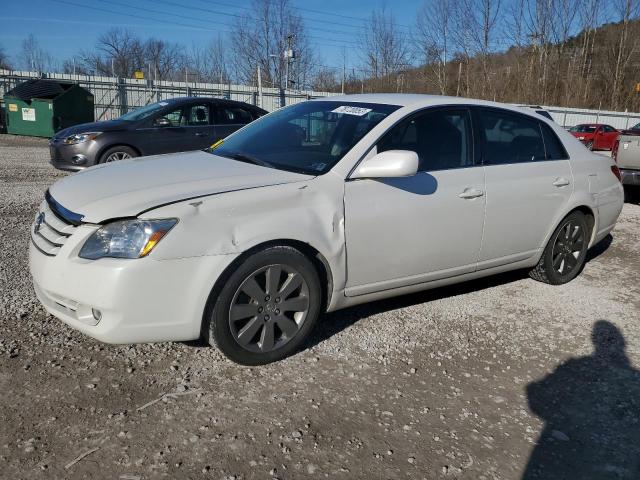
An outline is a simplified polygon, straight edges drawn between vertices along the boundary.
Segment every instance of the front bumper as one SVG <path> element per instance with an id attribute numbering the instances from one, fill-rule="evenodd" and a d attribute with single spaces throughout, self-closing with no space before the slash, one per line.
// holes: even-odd
<path id="1" fill-rule="evenodd" d="M 624 169 L 620 169 L 622 181 L 622 185 L 636 186 L 640 186 L 640 170 L 634 170 Z"/>
<path id="2" fill-rule="evenodd" d="M 29 253 L 29 265 L 37 297 L 48 312 L 70 326 L 103 342 L 118 344 L 192 340 L 200 337 L 204 308 L 210 292 L 218 277 L 237 255 L 221 255 L 165 260 L 153 260 L 153 253 L 148 257 L 134 260 L 106 258 L 94 261 L 81 259 L 77 255 L 81 245 L 94 228 L 82 226 L 67 241 L 56 256 L 43 255 L 31 242 Z M 93 314 L 94 309 L 100 311 L 99 322 Z"/>
<path id="3" fill-rule="evenodd" d="M 62 143 L 62 139 L 53 137 L 49 142 L 50 158 L 51 165 L 58 169 L 68 171 L 79 171 L 96 164 L 96 159 L 98 151 L 98 147 L 95 141 L 91 141 L 73 145 L 67 145 Z"/>

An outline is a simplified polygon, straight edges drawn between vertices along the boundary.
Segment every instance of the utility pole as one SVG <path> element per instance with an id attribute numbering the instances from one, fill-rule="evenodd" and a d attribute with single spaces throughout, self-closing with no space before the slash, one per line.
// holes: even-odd
<path id="1" fill-rule="evenodd" d="M 342 47 L 343 55 L 343 59 L 342 80 L 342 85 L 341 92 L 344 96 L 345 91 L 345 87 L 346 67 L 346 49 L 344 45 Z"/>
<path id="2" fill-rule="evenodd" d="M 287 36 L 287 49 L 284 53 L 284 57 L 286 62 L 286 71 L 285 78 L 286 76 L 285 85 L 285 89 L 289 90 L 289 65 L 291 60 L 295 57 L 294 53 L 292 49 L 292 41 L 294 36 L 295 35 L 291 34 Z"/>
<path id="3" fill-rule="evenodd" d="M 257 73 L 258 93 L 258 99 L 259 105 L 262 109 L 263 105 L 262 89 L 261 72 L 261 68 L 259 64 L 258 63 L 257 69 Z"/>

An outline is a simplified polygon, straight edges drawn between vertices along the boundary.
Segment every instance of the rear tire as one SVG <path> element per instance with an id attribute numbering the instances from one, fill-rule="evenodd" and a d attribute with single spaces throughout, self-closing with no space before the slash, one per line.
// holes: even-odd
<path id="1" fill-rule="evenodd" d="M 564 218 L 560 224 L 553 233 L 536 267 L 529 272 L 530 277 L 538 281 L 554 285 L 559 285 L 567 283 L 575 278 L 581 271 L 584 266 L 591 232 L 586 216 L 582 212 L 576 211 Z"/>
<path id="2" fill-rule="evenodd" d="M 122 145 L 118 146 L 115 146 L 108 149 L 102 154 L 99 160 L 99 164 L 110 163 L 116 161 L 137 157 L 138 153 L 134 150 L 127 146 Z"/>
<path id="3" fill-rule="evenodd" d="M 305 342 L 317 324 L 322 304 L 322 291 L 318 274 L 311 261 L 302 253 L 292 247 L 276 246 L 255 253 L 243 261 L 223 282 L 218 292 L 214 290 L 209 300 L 205 315 L 205 338 L 231 360 L 242 365 L 261 365 L 280 360 L 296 352 Z"/>

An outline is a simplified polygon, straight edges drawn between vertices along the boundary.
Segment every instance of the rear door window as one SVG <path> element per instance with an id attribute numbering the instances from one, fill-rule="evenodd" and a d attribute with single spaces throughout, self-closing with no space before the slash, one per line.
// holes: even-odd
<path id="1" fill-rule="evenodd" d="M 495 109 L 480 109 L 478 115 L 480 126 L 479 126 L 483 139 L 483 164 L 488 165 L 496 165 L 546 160 L 545 147 L 539 122 L 524 115 Z"/>
<path id="2" fill-rule="evenodd" d="M 247 124 L 253 122 L 253 117 L 250 111 L 241 107 L 220 105 L 216 107 L 216 123 L 223 125 L 230 125 Z"/>
<path id="3" fill-rule="evenodd" d="M 210 124 L 210 120 L 209 105 L 205 103 L 201 104 L 195 104 L 190 107 L 190 112 L 188 118 L 188 126 L 206 126 Z"/>
<path id="4" fill-rule="evenodd" d="M 557 136 L 548 125 L 542 123 L 541 125 L 547 160 L 559 160 L 568 159 L 569 157 L 562 143 Z"/>

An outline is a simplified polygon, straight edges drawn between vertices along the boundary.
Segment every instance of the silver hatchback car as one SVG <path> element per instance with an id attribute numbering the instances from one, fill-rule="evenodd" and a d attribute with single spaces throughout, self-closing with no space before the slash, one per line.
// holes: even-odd
<path id="1" fill-rule="evenodd" d="M 532 278 L 555 285 L 571 281 L 583 268 L 588 248 L 603 239 L 613 229 L 624 202 L 618 170 L 612 160 L 594 154 L 559 126 L 530 110 L 483 101 L 435 96 L 389 94 L 345 96 L 309 101 L 278 110 L 244 127 L 207 151 L 131 159 L 91 168 L 63 179 L 49 188 L 31 231 L 30 267 L 37 295 L 47 310 L 68 324 L 102 341 L 118 343 L 190 340 L 203 336 L 237 363 L 256 365 L 278 360 L 302 348 L 322 312 L 516 269 L 528 269 Z"/>

